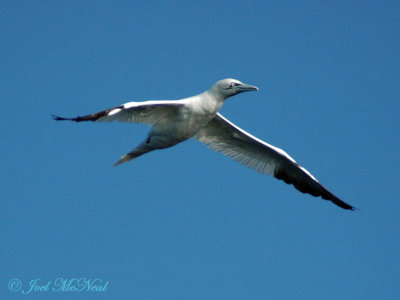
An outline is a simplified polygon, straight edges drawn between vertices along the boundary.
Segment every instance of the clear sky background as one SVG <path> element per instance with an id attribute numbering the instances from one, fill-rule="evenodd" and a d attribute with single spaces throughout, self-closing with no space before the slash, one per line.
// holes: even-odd
<path id="1" fill-rule="evenodd" d="M 29 281 L 39 277 L 43 284 L 61 278 L 98 278 L 109 282 L 106 292 L 33 292 L 25 298 L 98 299 L 395 299 L 400 294 L 400 155 L 400 60 L 400 5 L 397 1 L 16 1 L 0 1 L 1 182 L 0 235 L 0 299 L 22 299 L 21 291 L 12 293 L 7 286 L 12 278 L 19 278 L 26 291 Z M 324 200 L 300 193 L 291 186 L 242 166 L 192 140 L 162 151 L 156 151 L 113 169 L 112 164 L 144 139 L 148 130 L 146 125 L 119 123 L 90 123 L 54 122 L 49 115 L 75 116 L 94 112 L 130 101 L 177 99 L 197 94 L 208 89 L 216 80 L 231 77 L 259 87 L 259 91 L 235 96 L 227 101 L 220 112 L 232 122 L 271 144 L 284 149 L 334 193 L 360 210 L 355 212 L 345 211 Z"/>

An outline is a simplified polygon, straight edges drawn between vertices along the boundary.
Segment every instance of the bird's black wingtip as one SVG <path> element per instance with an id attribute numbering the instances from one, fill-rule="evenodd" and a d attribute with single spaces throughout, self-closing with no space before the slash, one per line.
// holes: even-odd
<path id="1" fill-rule="evenodd" d="M 75 118 L 68 118 L 62 117 L 55 115 L 51 114 L 52 119 L 58 121 L 65 121 L 63 120 L 75 121 Z"/>
<path id="2" fill-rule="evenodd" d="M 361 210 L 355 207 L 351 206 L 351 208 L 349 208 L 349 210 L 354 211 L 359 211 Z"/>
<path id="3" fill-rule="evenodd" d="M 333 197 L 329 199 L 328 200 L 332 201 L 334 204 L 346 210 L 347 210 L 353 211 L 360 210 L 355 207 L 351 205 L 350 205 L 345 202 L 334 196 L 335 197 Z"/>
<path id="4" fill-rule="evenodd" d="M 54 120 L 60 121 L 58 120 L 64 120 L 65 118 L 52 114 L 51 113 L 51 118 Z"/>

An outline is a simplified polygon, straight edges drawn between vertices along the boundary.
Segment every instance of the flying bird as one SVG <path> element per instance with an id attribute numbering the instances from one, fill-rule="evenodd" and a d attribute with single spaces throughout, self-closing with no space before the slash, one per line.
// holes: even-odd
<path id="1" fill-rule="evenodd" d="M 264 174 L 272 175 L 276 178 L 294 186 L 298 191 L 321 197 L 332 202 L 343 209 L 354 210 L 354 207 L 344 202 L 330 192 L 309 172 L 284 151 L 257 138 L 240 128 L 222 116 L 219 112 L 226 99 L 243 92 L 259 90 L 256 86 L 246 84 L 234 79 L 225 79 L 217 82 L 208 90 L 200 94 L 179 100 L 146 101 L 142 102 L 130 102 L 95 113 L 74 118 L 66 118 L 53 115 L 54 120 L 68 120 L 77 122 L 86 121 L 106 122 L 115 121 L 149 124 L 152 128 L 145 140 L 134 149 L 120 158 L 114 165 L 115 166 L 131 160 L 151 151 L 171 147 L 190 138 L 194 138 L 216 151 L 220 152 L 244 165 Z"/>

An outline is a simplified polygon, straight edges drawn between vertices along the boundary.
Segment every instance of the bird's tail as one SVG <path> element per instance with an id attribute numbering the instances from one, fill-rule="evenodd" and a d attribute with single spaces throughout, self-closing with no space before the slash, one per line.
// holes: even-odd
<path id="1" fill-rule="evenodd" d="M 128 161 L 134 159 L 132 158 L 127 154 L 126 154 L 124 155 L 113 165 L 114 167 Z"/>
<path id="2" fill-rule="evenodd" d="M 138 157 L 155 149 L 148 148 L 139 146 L 139 147 L 124 155 L 113 165 L 114 167 L 121 164 L 134 159 Z"/>

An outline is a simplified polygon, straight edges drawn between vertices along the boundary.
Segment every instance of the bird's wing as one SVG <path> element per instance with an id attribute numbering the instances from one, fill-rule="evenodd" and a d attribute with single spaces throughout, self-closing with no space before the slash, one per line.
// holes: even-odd
<path id="1" fill-rule="evenodd" d="M 253 136 L 235 125 L 218 113 L 211 121 L 196 134 L 195 138 L 208 146 L 212 149 L 228 156 L 242 164 L 264 174 L 272 175 L 276 178 L 283 181 L 288 184 L 293 184 L 295 188 L 304 193 L 308 193 L 314 196 L 320 196 L 324 199 L 332 201 L 335 204 L 345 209 L 353 209 L 353 207 L 339 199 L 320 184 L 307 170 L 302 167 L 291 157 L 286 152 L 263 141 Z"/>
<path id="2" fill-rule="evenodd" d="M 79 116 L 75 118 L 66 118 L 53 115 L 54 120 L 69 120 L 78 122 L 85 121 L 89 121 L 108 122 L 113 121 L 126 122 L 141 123 L 153 125 L 170 114 L 175 112 L 180 107 L 184 105 L 184 102 L 180 100 L 174 100 L 170 101 L 154 101 L 134 102 L 130 102 L 95 113 L 83 116 Z"/>

